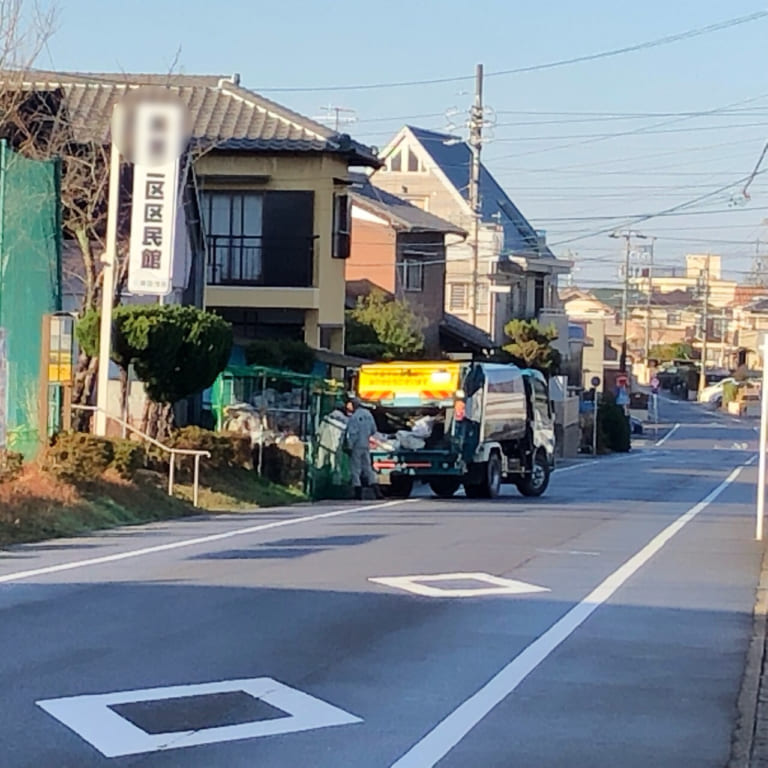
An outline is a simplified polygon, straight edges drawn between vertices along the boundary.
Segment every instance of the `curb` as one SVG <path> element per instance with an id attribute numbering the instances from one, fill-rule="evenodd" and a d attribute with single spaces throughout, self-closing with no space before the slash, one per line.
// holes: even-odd
<path id="1" fill-rule="evenodd" d="M 753 630 L 747 654 L 745 670 L 737 703 L 737 718 L 735 730 L 732 738 L 731 753 L 727 768 L 760 768 L 768 765 L 768 696 L 764 690 L 761 696 L 766 650 L 766 629 L 768 622 L 768 549 L 763 552 L 759 582 L 757 587 L 753 617 Z M 755 756 L 755 748 L 759 745 L 763 747 L 763 755 Z"/>

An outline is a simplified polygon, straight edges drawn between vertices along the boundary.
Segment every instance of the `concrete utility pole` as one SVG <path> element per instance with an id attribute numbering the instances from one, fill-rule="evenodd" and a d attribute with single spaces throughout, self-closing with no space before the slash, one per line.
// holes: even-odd
<path id="1" fill-rule="evenodd" d="M 484 116 L 483 105 L 483 64 L 477 64 L 476 71 L 475 100 L 471 111 L 469 137 L 469 143 L 471 151 L 471 161 L 469 195 L 469 200 L 473 215 L 472 234 L 473 259 L 472 264 L 471 312 L 471 323 L 477 326 L 478 306 L 479 254 L 479 236 L 481 215 L 480 180 L 482 133 Z"/>
<path id="2" fill-rule="evenodd" d="M 651 345 L 651 324 L 652 296 L 653 286 L 652 288 L 653 273 L 654 255 L 655 237 L 651 237 L 651 245 L 649 251 L 650 256 L 648 270 L 647 298 L 646 305 L 645 349 L 645 354 L 646 368 L 648 363 Z"/>
<path id="3" fill-rule="evenodd" d="M 707 254 L 706 265 L 703 274 L 703 298 L 702 321 L 702 343 L 701 366 L 698 390 L 700 394 L 706 386 L 706 372 L 708 332 L 708 308 L 710 288 L 710 254 Z"/>
<path id="4" fill-rule="evenodd" d="M 623 336 L 620 363 L 620 371 L 626 374 L 627 342 L 629 312 L 629 279 L 631 247 L 631 241 L 632 237 L 640 239 L 647 239 L 645 235 L 629 230 L 622 232 L 614 232 L 609 236 L 613 238 L 624 238 L 626 244 L 625 253 L 624 276 L 624 281 L 622 301 L 622 316 Z"/>

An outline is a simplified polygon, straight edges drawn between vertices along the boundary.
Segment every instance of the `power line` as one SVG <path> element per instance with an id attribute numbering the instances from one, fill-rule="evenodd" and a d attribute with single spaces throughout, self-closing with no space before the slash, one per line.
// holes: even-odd
<path id="1" fill-rule="evenodd" d="M 768 11 L 759 11 L 745 16 L 732 18 L 727 20 L 623 47 L 550 62 L 487 73 L 485 77 L 497 77 L 552 69 L 640 51 L 697 37 L 759 20 L 768 16 Z M 331 86 L 271 87 L 258 89 L 262 93 L 277 92 L 357 91 L 409 87 L 465 82 L 475 79 L 469 76 L 456 76 L 408 81 L 375 83 L 351 85 L 347 84 Z"/>

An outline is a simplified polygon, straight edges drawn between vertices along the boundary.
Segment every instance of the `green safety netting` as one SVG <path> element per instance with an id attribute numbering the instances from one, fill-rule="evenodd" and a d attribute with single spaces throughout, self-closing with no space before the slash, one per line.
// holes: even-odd
<path id="1" fill-rule="evenodd" d="M 33 161 L 10 150 L 4 141 L 0 141 L 0 328 L 5 337 L 5 387 L 5 395 L 0 401 L 0 419 L 4 423 L 8 450 L 22 452 L 28 459 L 34 455 L 41 444 L 39 411 L 41 398 L 41 332 L 43 315 L 60 310 L 61 303 L 61 230 L 58 161 Z"/>
<path id="2" fill-rule="evenodd" d="M 264 431 L 279 443 L 289 433 L 285 446 L 288 451 L 289 440 L 299 440 L 304 448 L 300 458 L 301 483 L 306 493 L 315 499 L 344 497 L 348 492 L 349 471 L 341 443 L 342 428 L 330 416 L 343 400 L 344 390 L 342 383 L 314 376 L 258 366 L 229 366 L 217 379 L 211 390 L 211 408 L 217 430 L 227 429 L 229 420 L 236 411 L 233 406 L 248 406 L 265 417 Z M 263 456 L 263 445 L 257 445 L 255 462 L 259 465 Z"/>

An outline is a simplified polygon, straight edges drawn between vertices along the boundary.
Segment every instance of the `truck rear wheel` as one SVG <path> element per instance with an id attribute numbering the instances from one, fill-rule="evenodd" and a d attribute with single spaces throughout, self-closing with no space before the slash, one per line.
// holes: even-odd
<path id="1" fill-rule="evenodd" d="M 482 473 L 482 478 L 479 484 L 469 484 L 465 483 L 465 491 L 468 498 L 495 498 L 499 496 L 501 487 L 501 461 L 497 453 L 493 453 L 486 464 L 481 465 Z"/>
<path id="2" fill-rule="evenodd" d="M 380 486 L 383 496 L 390 498 L 407 498 L 411 495 L 413 487 L 413 477 L 406 475 L 392 475 L 390 484 Z"/>
<path id="3" fill-rule="evenodd" d="M 431 489 L 436 496 L 443 498 L 449 498 L 453 496 L 459 488 L 461 484 L 460 479 L 450 476 L 433 478 L 429 483 Z"/>
<path id="4" fill-rule="evenodd" d="M 531 473 L 517 481 L 517 487 L 521 494 L 528 497 L 537 497 L 542 495 L 548 487 L 550 476 L 550 467 L 546 458 L 540 450 L 534 457 Z"/>

